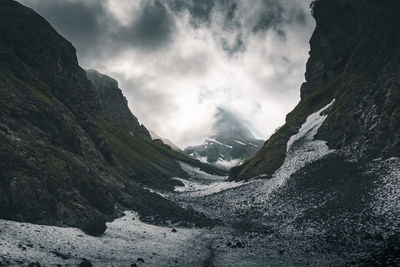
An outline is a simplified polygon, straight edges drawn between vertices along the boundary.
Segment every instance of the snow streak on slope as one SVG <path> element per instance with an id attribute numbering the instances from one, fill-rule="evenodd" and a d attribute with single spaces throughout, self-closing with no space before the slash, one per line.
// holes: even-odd
<path id="1" fill-rule="evenodd" d="M 229 145 L 225 144 L 224 144 L 220 142 L 215 139 L 207 139 L 206 142 L 208 142 L 212 144 L 213 143 L 214 143 L 227 147 L 232 149 L 233 147 Z"/>
<path id="2" fill-rule="evenodd" d="M 297 134 L 291 136 L 287 144 L 287 151 L 285 159 L 281 166 L 265 184 L 263 189 L 266 194 L 270 192 L 275 188 L 280 186 L 293 174 L 308 164 L 313 162 L 335 151 L 334 150 L 330 150 L 325 141 L 319 140 L 314 140 L 316 134 L 328 115 L 327 113 L 323 115 L 321 115 L 333 105 L 334 101 L 333 99 L 332 102 L 316 112 L 308 116 L 305 123 L 302 125 Z M 265 177 L 265 175 L 261 175 L 252 179 Z"/>
<path id="3" fill-rule="evenodd" d="M 218 176 L 209 174 L 202 171 L 198 168 L 195 168 L 189 165 L 184 163 L 180 163 L 183 170 L 190 175 L 190 179 L 177 178 L 173 178 L 180 181 L 186 186 L 178 186 L 175 188 L 175 192 L 182 193 L 192 196 L 202 196 L 209 195 L 229 189 L 243 185 L 243 182 L 229 182 L 227 176 Z"/>
<path id="4" fill-rule="evenodd" d="M 202 196 L 209 195 L 229 189 L 237 187 L 243 185 L 243 182 L 232 182 L 226 181 L 220 182 L 216 182 L 208 185 L 179 178 L 174 178 L 184 183 L 186 185 L 183 187 L 180 186 L 175 188 L 175 192 L 181 192 L 190 193 L 191 196 Z"/>
<path id="5" fill-rule="evenodd" d="M 232 140 L 235 142 L 242 145 L 246 145 L 246 144 L 242 142 L 237 140 Z"/>
<path id="6" fill-rule="evenodd" d="M 208 183 L 218 181 L 223 181 L 227 179 L 229 177 L 225 176 L 220 176 L 207 173 L 201 170 L 200 169 L 200 168 L 193 167 L 190 165 L 182 162 L 178 162 L 183 170 L 190 176 L 190 179 L 198 181 L 201 180 L 204 182 L 208 181 Z"/>
<path id="7" fill-rule="evenodd" d="M 321 115 L 333 105 L 334 101 L 333 99 L 332 102 L 316 112 L 308 116 L 305 123 L 302 125 L 297 134 L 293 135 L 289 140 L 287 144 L 287 151 L 285 159 L 282 165 L 273 175 L 271 179 L 257 183 L 256 188 L 253 190 L 259 192 L 262 201 L 264 201 L 273 190 L 285 184 L 286 180 L 293 174 L 302 168 L 306 165 L 324 157 L 325 156 L 333 152 L 335 150 L 330 150 L 325 141 L 319 140 L 314 140 L 316 134 L 328 115 L 327 113 L 323 115 Z"/>
<path id="8" fill-rule="evenodd" d="M 316 134 L 328 115 L 329 114 L 320 115 L 332 106 L 335 100 L 332 100 L 332 102 L 316 112 L 308 116 L 305 123 L 302 125 L 297 134 L 291 136 L 287 144 L 287 154 L 283 164 L 273 175 L 274 186 L 279 186 L 283 184 L 286 179 L 306 165 L 320 159 L 325 156 L 334 151 L 335 150 L 330 150 L 325 141 L 319 140 L 314 140 Z"/>
<path id="9" fill-rule="evenodd" d="M 287 144 L 287 151 L 289 151 L 295 143 L 302 139 L 304 139 L 304 141 L 313 141 L 316 134 L 317 134 L 318 130 L 326 118 L 327 118 L 328 114 L 322 115 L 320 114 L 322 113 L 332 106 L 335 100 L 332 100 L 332 102 L 318 111 L 308 116 L 305 123 L 300 128 L 298 133 L 292 136 L 289 140 Z"/>
<path id="10" fill-rule="evenodd" d="M 125 216 L 107 224 L 108 228 L 103 237 L 92 237 L 75 228 L 64 228 L 52 226 L 37 225 L 10 221 L 0 220 L 0 262 L 7 260 L 10 265 L 17 265 L 17 261 L 39 262 L 47 266 L 59 264 L 66 265 L 78 265 L 84 257 L 88 259 L 96 266 L 107 266 L 111 263 L 115 266 L 130 266 L 135 263 L 140 264 L 137 259 L 142 258 L 148 266 L 167 266 L 176 265 L 175 260 L 182 261 L 180 255 L 188 244 L 193 242 L 202 231 L 198 229 L 190 229 L 178 228 L 177 232 L 171 232 L 172 228 L 155 226 L 141 222 L 137 213 L 128 211 Z M 195 262 L 200 260 L 194 251 L 191 257 Z M 65 257 L 56 256 L 57 253 L 62 253 Z"/>

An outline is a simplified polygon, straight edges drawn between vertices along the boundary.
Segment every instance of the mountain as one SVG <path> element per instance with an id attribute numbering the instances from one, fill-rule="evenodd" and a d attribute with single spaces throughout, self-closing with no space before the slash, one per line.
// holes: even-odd
<path id="1" fill-rule="evenodd" d="M 232 112 L 225 108 L 218 108 L 218 112 L 216 115 L 216 121 L 213 126 L 213 135 L 206 139 L 204 144 L 196 146 L 190 146 L 184 150 L 185 153 L 193 157 L 215 165 L 219 167 L 228 169 L 233 166 L 241 164 L 245 160 L 252 156 L 261 148 L 265 141 L 254 138 L 254 136 L 244 123 Z"/>
<path id="2" fill-rule="evenodd" d="M 157 140 L 161 140 L 163 144 L 167 145 L 168 146 L 175 151 L 179 152 L 183 152 L 182 151 L 177 145 L 176 146 L 173 142 L 166 138 L 163 138 L 158 135 L 154 132 L 150 130 L 149 133 L 153 141 Z"/>
<path id="3" fill-rule="evenodd" d="M 148 132 L 131 113 L 118 85 L 113 79 L 94 71 L 85 72 L 78 64 L 75 48 L 52 28 L 48 22 L 32 10 L 12 0 L 1 0 L 0 5 L 0 218 L 44 224 L 79 227 L 89 233 L 100 234 L 105 230 L 105 221 L 121 215 L 120 209 L 132 209 L 138 211 L 142 217 L 162 222 L 168 219 L 174 221 L 184 220 L 202 225 L 209 225 L 212 221 L 199 213 L 185 209 L 144 188 L 148 187 L 171 191 L 178 182 L 171 178 L 188 176 L 177 161 L 188 163 L 210 173 L 224 174 L 223 171 L 151 142 Z"/>
<path id="4" fill-rule="evenodd" d="M 236 180 L 245 180 L 261 175 L 269 177 L 283 164 L 287 153 L 287 144 L 292 135 L 297 133 L 307 117 L 335 99 L 326 119 L 317 133 L 318 139 L 327 141 L 329 148 L 335 149 L 349 159 L 360 162 L 364 162 L 376 158 L 387 158 L 400 156 L 400 95 L 398 74 L 400 67 L 397 60 L 400 54 L 398 47 L 400 40 L 398 27 L 393 27 L 398 21 L 399 2 L 389 0 L 383 4 L 378 1 L 363 1 L 364 4 L 357 4 L 353 1 L 346 0 L 334 1 L 321 0 L 314 2 L 313 14 L 316 21 L 316 28 L 310 41 L 311 48 L 305 76 L 307 81 L 301 86 L 301 99 L 297 106 L 287 115 L 285 125 L 270 138 L 256 155 L 238 167 L 234 168 L 230 171 L 230 178 Z"/>
<path id="5" fill-rule="evenodd" d="M 131 112 L 128 106 L 128 103 L 126 99 L 123 95 L 121 90 L 118 86 L 118 82 L 112 78 L 106 75 L 102 74 L 95 70 L 86 70 L 87 77 L 93 84 L 98 94 L 101 107 L 104 114 L 102 114 L 105 119 L 110 122 L 116 126 L 125 130 L 133 134 L 137 134 L 146 138 L 151 138 L 150 134 L 146 128 L 138 122 L 138 120 Z"/>

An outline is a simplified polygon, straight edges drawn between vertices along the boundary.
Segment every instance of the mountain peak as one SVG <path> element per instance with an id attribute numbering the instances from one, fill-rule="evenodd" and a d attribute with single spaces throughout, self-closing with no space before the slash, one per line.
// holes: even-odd
<path id="1" fill-rule="evenodd" d="M 95 70 L 86 70 L 87 77 L 93 84 L 97 92 L 102 109 L 104 114 L 103 115 L 107 120 L 133 134 L 139 135 L 150 139 L 150 135 L 148 131 L 144 126 L 140 124 L 137 118 L 133 115 L 128 106 L 128 102 L 123 94 L 121 89 L 118 86 L 118 82 L 114 79 Z"/>
<path id="2" fill-rule="evenodd" d="M 227 108 L 223 107 L 218 107 L 218 112 L 216 115 L 216 119 L 217 119 L 212 128 L 213 134 L 207 138 L 203 144 L 196 146 L 186 148 L 184 151 L 191 156 L 205 162 L 211 163 L 219 167 L 227 169 L 233 166 L 240 164 L 245 160 L 255 154 L 263 145 L 264 141 L 256 139 L 254 136 L 245 124 L 237 115 Z"/>
<path id="3" fill-rule="evenodd" d="M 217 120 L 214 124 L 212 128 L 213 132 L 213 138 L 219 141 L 223 141 L 236 139 L 241 140 L 251 140 L 255 139 L 255 137 L 243 121 L 239 119 L 237 115 L 227 108 L 223 107 L 218 107 L 218 111 L 216 115 Z"/>

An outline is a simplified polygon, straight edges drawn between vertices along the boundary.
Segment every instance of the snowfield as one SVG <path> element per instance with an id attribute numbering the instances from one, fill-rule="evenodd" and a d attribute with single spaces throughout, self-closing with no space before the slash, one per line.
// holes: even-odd
<path id="1" fill-rule="evenodd" d="M 144 263 L 138 258 L 142 258 L 147 266 L 176 266 L 189 264 L 202 261 L 203 253 L 198 254 L 193 251 L 187 251 L 188 244 L 198 243 L 197 237 L 203 232 L 199 229 L 192 229 L 176 228 L 176 232 L 172 232 L 173 227 L 160 227 L 141 222 L 135 212 L 127 211 L 124 216 L 107 224 L 108 228 L 102 237 L 92 237 L 75 228 L 66 228 L 0 220 L 0 264 L 15 265 L 28 264 L 32 262 L 38 262 L 43 266 L 47 266 L 59 264 L 66 265 L 77 265 L 85 258 L 91 261 L 94 266 L 118 266 L 131 266 L 134 262 L 139 266 Z M 186 253 L 194 255 L 181 255 Z"/>
<path id="2" fill-rule="evenodd" d="M 240 186 L 244 184 L 243 182 L 231 182 L 227 181 L 221 182 L 217 182 L 207 185 L 196 182 L 194 182 L 179 178 L 174 178 L 184 183 L 186 185 L 184 186 L 179 186 L 175 188 L 175 192 L 181 192 L 188 193 L 186 194 L 194 197 L 195 196 L 202 196 L 209 195 Z"/>
<path id="3" fill-rule="evenodd" d="M 229 182 L 227 176 L 222 176 L 212 175 L 202 171 L 198 168 L 193 167 L 187 164 L 180 162 L 181 167 L 190 175 L 190 179 L 177 178 L 173 178 L 180 181 L 185 185 L 183 186 L 175 186 L 175 192 L 181 193 L 185 193 L 186 196 L 193 196 L 191 197 L 209 195 L 240 186 L 244 184 L 243 182 Z"/>

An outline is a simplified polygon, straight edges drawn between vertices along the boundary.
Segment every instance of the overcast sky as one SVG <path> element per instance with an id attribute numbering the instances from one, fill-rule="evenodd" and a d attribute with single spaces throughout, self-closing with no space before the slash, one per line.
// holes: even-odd
<path id="1" fill-rule="evenodd" d="M 44 17 L 77 48 L 79 61 L 82 67 L 95 69 L 118 80 L 133 112 L 144 125 L 161 136 L 168 138 L 183 148 L 190 144 L 199 144 L 210 133 L 219 107 L 229 109 L 244 120 L 257 137 L 265 139 L 284 123 L 285 115 L 298 103 L 300 86 L 304 79 L 305 66 L 308 56 L 309 46 L 308 42 L 315 25 L 310 13 L 308 0 L 18 0 L 24 4 L 31 7 Z"/>

